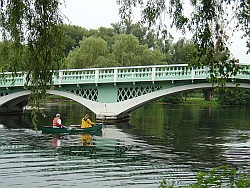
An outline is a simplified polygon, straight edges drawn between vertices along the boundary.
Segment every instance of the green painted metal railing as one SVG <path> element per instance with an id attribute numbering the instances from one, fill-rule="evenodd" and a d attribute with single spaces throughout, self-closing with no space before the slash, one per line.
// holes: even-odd
<path id="1" fill-rule="evenodd" d="M 209 75 L 209 71 L 207 67 L 201 67 L 194 69 L 190 69 L 187 64 L 179 64 L 175 65 L 162 65 L 144 66 L 122 67 L 93 68 L 87 69 L 79 69 L 59 70 L 58 75 L 53 75 L 53 80 L 55 85 L 74 84 L 90 84 L 109 83 L 132 82 L 139 82 L 152 81 L 152 82 L 164 80 L 169 80 L 173 81 L 180 80 L 185 80 L 206 79 Z M 7 87 L 24 86 L 26 79 L 26 74 L 22 72 L 18 72 L 14 74 L 10 72 L 2 73 L 0 76 L 4 76 L 4 81 L 1 81 L 0 87 Z M 243 68 L 235 78 L 240 79 L 250 79 L 250 64 L 240 65 Z M 248 72 L 248 74 L 245 73 Z"/>

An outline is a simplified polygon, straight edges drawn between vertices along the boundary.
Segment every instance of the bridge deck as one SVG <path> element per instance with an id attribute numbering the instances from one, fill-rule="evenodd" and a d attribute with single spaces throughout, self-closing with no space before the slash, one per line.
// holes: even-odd
<path id="1" fill-rule="evenodd" d="M 79 69 L 59 70 L 58 74 L 53 75 L 54 85 L 75 84 L 91 84 L 110 83 L 135 82 L 141 82 L 150 81 L 154 82 L 156 81 L 169 80 L 173 81 L 178 80 L 185 80 L 206 79 L 209 75 L 209 70 L 206 66 L 194 69 L 189 69 L 188 64 L 180 64 L 176 65 L 163 65 L 145 66 L 123 67 L 116 67 L 85 69 Z M 2 83 L 0 87 L 9 87 L 24 86 L 26 79 L 26 74 L 21 72 L 17 72 L 14 76 L 13 73 L 8 72 L 4 74 L 4 83 Z M 241 65 L 242 69 L 236 77 L 232 77 L 230 78 L 245 79 L 249 79 L 249 75 L 244 74 L 243 72 L 250 72 L 250 65 Z"/>

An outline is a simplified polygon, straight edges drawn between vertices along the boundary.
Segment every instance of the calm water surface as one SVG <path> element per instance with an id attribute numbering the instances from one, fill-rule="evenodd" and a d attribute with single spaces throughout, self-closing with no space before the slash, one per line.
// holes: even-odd
<path id="1" fill-rule="evenodd" d="M 212 168 L 224 165 L 246 172 L 250 170 L 250 107 L 189 106 L 153 104 L 143 107 L 131 113 L 131 122 L 120 125 L 106 125 L 102 134 L 90 135 L 79 134 L 73 135 L 60 135 L 42 134 L 33 130 L 30 119 L 29 110 L 23 116 L 7 117 L 0 117 L 1 130 L 0 171 L 0 188 L 10 187 L 14 188 L 23 187 L 48 187 L 52 188 L 71 187 L 126 187 L 147 188 L 158 187 L 163 178 L 170 184 L 174 183 L 176 188 L 194 182 L 196 173 L 200 171 L 207 172 Z M 48 104 L 44 110 L 48 118 L 39 117 L 38 130 L 41 125 L 50 125 L 55 113 L 61 113 L 63 125 L 79 124 L 83 115 L 87 112 L 91 114 L 91 120 L 95 120 L 93 114 L 83 107 L 74 103 L 67 104 Z"/>

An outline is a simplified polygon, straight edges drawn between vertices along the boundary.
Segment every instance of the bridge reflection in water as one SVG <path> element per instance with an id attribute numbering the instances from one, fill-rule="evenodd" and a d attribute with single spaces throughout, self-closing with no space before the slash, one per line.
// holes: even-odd
<path id="1" fill-rule="evenodd" d="M 105 158 L 112 158 L 114 159 L 128 157 L 125 155 L 130 155 L 132 154 L 128 152 L 139 147 L 134 144 L 126 142 L 120 138 L 121 139 L 110 138 L 104 137 L 101 131 L 96 133 L 84 134 L 86 133 L 69 135 L 70 134 L 52 134 L 52 145 L 55 149 L 55 156 L 57 160 L 61 159 L 65 160 L 70 159 L 70 160 L 75 159 L 79 159 L 84 157 L 90 157 L 91 159 L 100 158 L 104 159 Z M 115 131 L 108 128 L 106 131 Z M 129 157 L 130 161 L 132 156 L 131 156 Z M 118 134 L 120 132 L 115 132 Z M 124 134 L 123 132 L 119 134 Z"/>
<path id="2" fill-rule="evenodd" d="M 249 172 L 249 124 L 248 107 L 233 108 L 212 106 L 212 110 L 207 111 L 207 106 L 181 106 L 184 108 L 173 106 L 161 108 L 152 108 L 151 104 L 132 114 L 132 125 L 119 127 L 109 125 L 104 128 L 102 136 L 92 135 L 88 146 L 83 146 L 82 139 L 88 140 L 82 135 L 61 135 L 60 146 L 56 149 L 52 144 L 52 134 L 41 134 L 26 128 L 13 129 L 5 128 L 1 129 L 2 136 L 0 154 L 1 160 L 1 182 L 4 187 L 50 187 L 54 188 L 59 186 L 72 187 L 133 187 L 137 188 L 146 187 L 157 187 L 162 180 L 166 179 L 170 185 L 173 184 L 177 187 L 187 185 L 196 179 L 195 174 L 200 171 L 205 172 L 220 165 L 227 165 L 231 168 L 238 169 L 242 172 Z M 68 112 L 64 111 L 62 115 L 64 117 Z M 157 122 L 152 126 L 152 121 Z"/>

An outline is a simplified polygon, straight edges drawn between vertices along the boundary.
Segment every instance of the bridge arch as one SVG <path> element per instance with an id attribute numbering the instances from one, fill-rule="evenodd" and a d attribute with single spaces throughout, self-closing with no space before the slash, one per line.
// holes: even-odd
<path id="1" fill-rule="evenodd" d="M 122 113 L 129 113 L 143 106 L 148 103 L 168 95 L 175 93 L 192 90 L 198 89 L 213 88 L 213 85 L 210 83 L 202 83 L 198 84 L 191 84 L 187 85 L 179 86 L 174 87 L 156 91 L 151 93 L 146 94 L 135 98 L 124 101 L 117 103 L 113 104 L 109 104 L 109 108 L 117 109 L 116 112 L 118 113 L 115 115 L 118 115 Z M 250 89 L 250 84 L 248 83 L 242 83 L 237 87 L 241 88 Z M 227 88 L 231 88 L 236 87 L 236 85 L 232 83 L 226 83 Z"/>
<path id="2" fill-rule="evenodd" d="M 62 96 L 73 100 L 81 104 L 96 114 L 97 119 L 103 119 L 114 118 L 121 116 L 126 115 L 135 110 L 149 103 L 165 96 L 180 92 L 198 89 L 213 88 L 212 83 L 202 83 L 198 84 L 191 84 L 173 87 L 165 89 L 159 90 L 130 99 L 121 102 L 111 103 L 100 103 L 82 98 L 82 97 L 65 91 L 55 90 L 48 90 L 47 93 L 49 94 Z M 27 100 L 28 97 L 31 91 L 27 90 L 21 91 L 1 97 L 0 106 L 8 102 L 10 106 L 12 106 L 19 102 L 22 102 L 22 100 Z M 237 87 L 243 88 L 250 89 L 250 83 L 242 83 Z M 236 85 L 232 83 L 227 83 L 226 86 L 229 87 L 236 87 Z"/>
<path id="3" fill-rule="evenodd" d="M 121 67 L 89 68 L 91 69 L 79 69 L 59 70 L 58 74 L 52 76 L 55 88 L 52 90 L 48 90 L 48 94 L 60 95 L 76 101 L 85 106 L 92 111 L 98 116 L 103 117 L 110 116 L 114 117 L 130 112 L 139 107 L 158 98 L 174 93 L 184 91 L 201 88 L 212 88 L 211 84 L 207 83 L 207 78 L 210 77 L 209 68 L 210 67 L 204 66 L 194 68 L 190 67 L 186 64 L 180 64 L 176 65 L 159 65 L 143 66 Z M 14 78 L 11 72 L 3 73 L 4 79 L 0 86 L 0 111 L 2 107 L 8 110 L 12 107 L 23 105 L 22 100 L 27 100 L 30 91 L 24 91 L 24 87 L 26 82 L 26 72 L 16 72 Z M 240 87 L 249 88 L 250 80 L 250 64 L 244 64 L 240 63 L 240 72 L 236 76 L 232 75 L 228 80 L 232 79 L 241 84 Z M 235 87 L 235 85 L 229 82 L 228 87 Z"/>
<path id="4" fill-rule="evenodd" d="M 5 106 L 4 105 L 8 108 L 12 108 L 16 105 L 22 102 L 27 100 L 30 94 L 30 90 L 25 90 L 23 91 L 16 92 L 2 97 L 1 96 L 0 107 L 1 105 Z M 93 107 L 95 106 L 94 102 L 81 97 L 67 92 L 55 90 L 47 90 L 47 94 L 57 95 L 61 96 L 66 97 L 75 101 L 81 104 L 90 109 L 95 113 L 95 111 Z"/>

